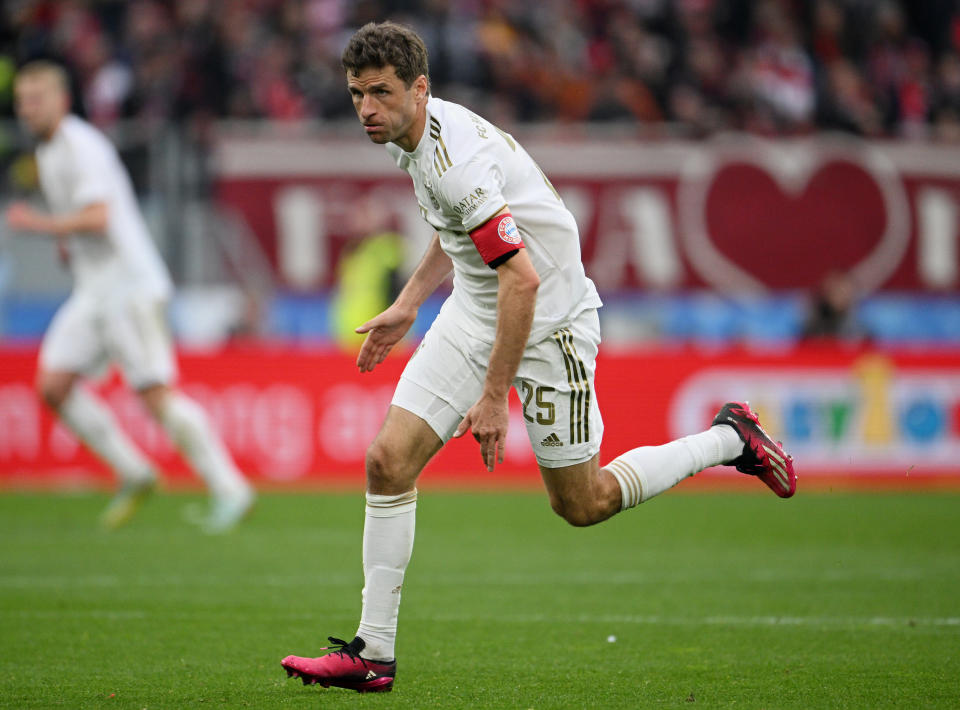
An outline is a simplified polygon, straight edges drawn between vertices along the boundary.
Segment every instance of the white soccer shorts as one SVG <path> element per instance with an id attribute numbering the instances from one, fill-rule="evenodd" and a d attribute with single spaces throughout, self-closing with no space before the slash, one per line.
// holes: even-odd
<path id="1" fill-rule="evenodd" d="M 40 354 L 40 365 L 43 370 L 69 372 L 96 377 L 106 372 L 110 364 L 118 365 L 131 388 L 139 390 L 158 384 L 170 384 L 176 376 L 176 364 L 165 312 L 165 301 L 124 294 L 111 300 L 75 293 L 60 307 L 44 337 Z"/>
<path id="2" fill-rule="evenodd" d="M 528 344 L 513 384 L 519 397 L 529 438 L 538 463 L 546 468 L 558 468 L 586 462 L 599 452 L 603 431 L 603 425 L 594 388 L 595 363 L 600 337 L 599 319 L 596 309 L 589 309 L 578 316 L 573 323 L 537 343 Z M 451 437 L 468 410 L 481 396 L 492 345 L 475 338 L 454 323 L 455 309 L 446 307 L 434 322 L 403 372 L 391 403 L 411 412 L 426 421 L 444 443 Z"/>

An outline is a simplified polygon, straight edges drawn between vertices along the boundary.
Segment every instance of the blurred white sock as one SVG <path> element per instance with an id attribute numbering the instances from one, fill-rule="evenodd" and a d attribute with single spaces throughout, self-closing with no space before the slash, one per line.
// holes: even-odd
<path id="1" fill-rule="evenodd" d="M 161 423 L 171 438 L 189 462 L 194 470 L 205 482 L 214 496 L 229 497 L 249 493 L 250 486 L 239 471 L 218 435 L 210 424 L 208 416 L 198 404 L 181 392 L 172 390 L 166 400 Z"/>

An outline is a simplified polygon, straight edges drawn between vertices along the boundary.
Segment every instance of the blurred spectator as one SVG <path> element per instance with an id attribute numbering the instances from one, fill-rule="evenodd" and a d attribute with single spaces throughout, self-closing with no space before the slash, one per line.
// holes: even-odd
<path id="1" fill-rule="evenodd" d="M 832 270 L 824 279 L 812 297 L 807 318 L 804 324 L 802 333 L 804 338 L 815 339 L 829 338 L 853 342 L 865 340 L 868 334 L 858 320 L 856 312 L 857 291 L 855 283 L 846 273 Z"/>
<path id="2" fill-rule="evenodd" d="M 89 118 L 92 122 L 102 125 L 108 125 L 116 120 L 121 114 L 122 108 L 132 89 L 134 78 L 129 66 L 113 56 L 110 41 L 100 32 L 89 35 L 78 51 L 78 69 L 87 80 L 86 84 L 83 88 L 83 100 Z"/>
<path id="3" fill-rule="evenodd" d="M 61 58 L 76 72 L 86 115 L 102 126 L 123 119 L 206 121 L 213 118 L 336 119 L 351 115 L 338 56 L 347 35 L 363 22 L 390 18 L 411 24 L 425 37 L 431 51 L 433 92 L 480 107 L 500 121 L 622 121 L 699 137 L 730 129 L 779 134 L 826 128 L 870 136 L 927 136 L 956 141 L 960 101 L 960 16 L 953 1 L 857 0 L 550 0 L 534 3 L 479 0 L 103 0 L 21 0 L 0 5 L 0 111 L 11 115 L 4 82 L 11 64 L 40 56 Z"/>
<path id="4" fill-rule="evenodd" d="M 331 308 L 332 329 L 337 342 L 346 351 L 357 352 L 367 335 L 356 334 L 355 329 L 383 311 L 394 301 L 404 281 L 399 272 L 404 262 L 405 241 L 403 235 L 390 228 L 388 214 L 377 201 L 368 197 L 362 200 L 362 206 L 350 215 L 351 240 L 345 247 L 345 252 L 338 264 L 337 287 Z"/>
<path id="5" fill-rule="evenodd" d="M 755 21 L 758 43 L 747 55 L 743 87 L 757 104 L 757 112 L 765 129 L 769 124 L 763 119 L 770 120 L 775 132 L 792 132 L 807 127 L 812 121 L 815 104 L 812 60 L 800 43 L 799 28 L 781 3 L 774 0 L 768 0 L 758 5 Z"/>
<path id="6" fill-rule="evenodd" d="M 826 88 L 823 94 L 818 112 L 818 125 L 826 129 L 838 130 L 868 137 L 882 135 L 883 128 L 882 117 L 868 87 L 854 65 L 848 60 L 840 58 L 834 60 L 826 69 Z"/>

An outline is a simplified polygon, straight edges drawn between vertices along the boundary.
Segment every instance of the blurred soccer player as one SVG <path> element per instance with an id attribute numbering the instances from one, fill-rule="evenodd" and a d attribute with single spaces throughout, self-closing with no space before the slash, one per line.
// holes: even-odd
<path id="1" fill-rule="evenodd" d="M 791 458 L 765 434 L 746 404 L 730 402 L 722 407 L 709 430 L 667 444 L 632 449 L 601 467 L 598 460 L 603 425 L 593 387 L 595 363 L 600 337 L 597 310 L 602 304 L 581 263 L 577 225 L 555 190 L 533 160 L 512 137 L 465 108 L 430 96 L 426 48 L 414 31 L 391 23 L 370 24 L 352 36 L 342 58 L 356 112 L 372 142 L 385 145 L 397 164 L 411 175 L 422 216 L 437 230 L 423 260 L 392 306 L 357 329 L 367 335 L 357 361 L 361 373 L 373 370 L 412 325 L 419 307 L 453 270 L 453 292 L 403 372 L 385 420 L 366 456 L 367 499 L 363 546 L 364 587 L 361 620 L 355 638 L 348 643 L 332 637 L 333 652 L 318 658 L 286 657 L 281 665 L 304 681 L 368 691 L 391 690 L 396 670 L 394 646 L 402 584 L 413 546 L 418 475 L 449 438 L 472 432 L 489 472 L 503 459 L 508 422 L 508 389 L 513 386 L 520 397 L 528 433 L 553 510 L 575 527 L 595 524 L 655 496 L 705 468 L 725 463 L 760 478 L 781 497 L 792 496 L 796 485 Z M 637 393 L 637 408 L 644 407 L 642 393 Z"/>
<path id="2" fill-rule="evenodd" d="M 203 525 L 211 532 L 225 531 L 235 525 L 253 506 L 254 492 L 238 470 L 199 405 L 172 386 L 176 367 L 164 309 L 173 289 L 169 275 L 149 235 L 128 176 L 113 146 L 96 128 L 69 112 L 70 98 L 65 70 L 52 62 L 38 61 L 25 65 L 17 75 L 15 86 L 16 113 L 38 142 L 36 153 L 41 188 L 52 213 L 40 213 L 22 202 L 9 206 L 5 218 L 13 230 L 54 235 L 62 259 L 68 261 L 75 280 L 73 293 L 56 314 L 41 346 L 37 382 L 39 394 L 71 431 L 114 470 L 121 486 L 101 518 L 104 525 L 113 528 L 126 523 L 157 483 L 154 467 L 122 430 L 104 402 L 82 385 L 83 376 L 97 372 L 110 363 L 118 365 L 129 383 L 210 489 L 213 501 Z"/>

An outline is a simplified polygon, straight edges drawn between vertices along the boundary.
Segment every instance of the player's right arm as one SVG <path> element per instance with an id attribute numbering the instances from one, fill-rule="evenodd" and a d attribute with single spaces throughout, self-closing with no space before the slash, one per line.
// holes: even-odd
<path id="1" fill-rule="evenodd" d="M 415 321 L 420 306 L 440 285 L 447 277 L 452 269 L 452 262 L 440 246 L 439 235 L 435 233 L 425 254 L 415 271 L 391 306 L 374 318 L 357 328 L 355 332 L 367 334 L 358 356 L 357 365 L 361 372 L 369 372 L 382 362 L 395 344 L 400 341 Z"/>

